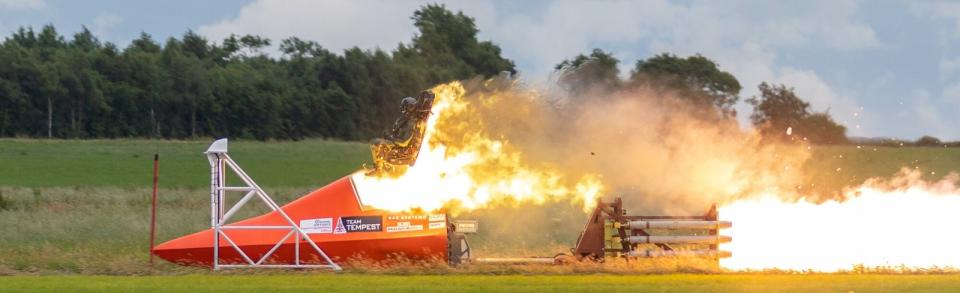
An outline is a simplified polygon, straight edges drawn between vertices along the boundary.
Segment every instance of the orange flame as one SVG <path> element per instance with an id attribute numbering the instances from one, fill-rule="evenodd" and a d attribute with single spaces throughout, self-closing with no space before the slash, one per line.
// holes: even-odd
<path id="1" fill-rule="evenodd" d="M 655 195 L 665 186 L 688 184 L 721 195 L 703 200 L 721 200 L 738 197 L 720 205 L 720 219 L 733 222 L 733 227 L 720 233 L 733 237 L 733 242 L 721 245 L 720 249 L 732 252 L 732 257 L 720 261 L 723 267 L 735 270 L 782 269 L 793 270 L 836 271 L 852 269 L 859 264 L 868 267 L 903 266 L 913 268 L 949 267 L 960 268 L 960 234 L 954 232 L 960 222 L 955 215 L 960 209 L 960 193 L 956 173 L 938 182 L 923 182 L 917 172 L 905 171 L 890 182 L 870 181 L 859 187 L 846 191 L 839 201 L 813 202 L 783 190 L 796 186 L 792 176 L 809 155 L 802 147 L 755 144 L 752 135 L 730 137 L 727 131 L 704 131 L 698 126 L 680 125 L 688 131 L 680 131 L 678 141 L 711 146 L 706 148 L 680 148 L 686 156 L 692 151 L 703 152 L 676 169 L 674 180 L 659 184 L 650 179 Z M 377 208 L 395 211 L 418 209 L 429 211 L 444 208 L 476 209 L 500 201 L 543 203 L 549 200 L 569 200 L 590 211 L 604 189 L 599 176 L 589 174 L 579 178 L 569 178 L 568 173 L 550 166 L 532 165 L 506 139 L 493 137 L 487 132 L 476 108 L 501 98 L 497 93 L 469 93 L 474 99 L 467 99 L 467 92 L 460 83 L 455 82 L 433 88 L 436 97 L 416 165 L 397 178 L 369 177 L 360 172 L 351 175 L 363 204 Z M 658 155 L 656 145 L 640 144 Z M 649 178 L 662 170 L 648 167 Z M 671 160 L 654 166 L 673 166 Z M 691 194 L 702 189 L 686 188 Z M 610 119 L 596 119 L 606 123 Z"/>
<path id="2" fill-rule="evenodd" d="M 588 175 L 571 184 L 557 170 L 547 167 L 535 168 L 524 163 L 522 155 L 511 148 L 507 140 L 489 138 L 483 127 L 483 121 L 476 121 L 471 114 L 471 103 L 463 98 L 467 92 L 458 81 L 432 88 L 436 96 L 417 162 L 398 178 L 369 177 L 360 172 L 351 175 L 363 204 L 382 209 L 398 211 L 413 209 L 434 210 L 450 205 L 465 209 L 474 209 L 495 201 L 512 200 L 518 202 L 542 203 L 550 199 L 566 199 L 578 202 L 588 211 L 594 205 L 603 188 L 597 176 Z M 493 93 L 479 100 L 497 99 Z"/>

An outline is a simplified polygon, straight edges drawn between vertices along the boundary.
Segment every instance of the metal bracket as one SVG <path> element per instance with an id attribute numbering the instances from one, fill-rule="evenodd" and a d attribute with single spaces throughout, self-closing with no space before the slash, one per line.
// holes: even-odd
<path id="1" fill-rule="evenodd" d="M 327 255 L 276 203 L 271 197 L 250 178 L 228 154 L 228 139 L 220 139 L 212 143 L 205 153 L 211 167 L 211 226 L 214 231 L 213 246 L 213 269 L 218 270 L 222 268 L 328 268 L 339 272 L 342 268 L 331 260 Z M 270 250 L 257 260 L 253 259 L 246 253 L 226 234 L 227 230 L 290 230 Z M 278 213 L 287 223 L 287 225 L 262 226 L 226 225 L 228 220 L 242 207 L 254 198 L 259 198 L 273 211 Z M 295 259 L 294 263 L 280 264 L 265 264 L 264 262 L 287 241 L 290 237 L 295 235 L 296 239 L 294 243 Z M 220 263 L 220 242 L 221 237 L 244 259 L 244 263 Z M 300 261 L 300 248 L 301 242 L 305 242 L 323 258 L 326 264 L 308 264 Z M 225 198 L 228 192 L 242 192 L 246 194 L 228 209 L 225 209 Z M 243 181 L 243 186 L 226 186 L 226 168 L 228 168 Z"/>

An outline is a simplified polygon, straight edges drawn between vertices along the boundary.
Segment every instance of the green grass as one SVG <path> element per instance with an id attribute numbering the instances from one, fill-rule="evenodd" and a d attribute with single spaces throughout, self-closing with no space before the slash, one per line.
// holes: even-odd
<path id="1" fill-rule="evenodd" d="M 15 187 L 149 187 L 151 183 L 153 155 L 158 149 L 161 155 L 161 186 L 166 188 L 177 187 L 207 188 L 209 167 L 202 154 L 211 141 L 93 140 L 48 140 L 0 139 L 0 186 Z M 287 187 L 318 187 L 356 170 L 370 160 L 367 145 L 362 143 L 315 140 L 292 142 L 261 142 L 251 141 L 231 142 L 230 154 L 262 186 Z M 960 148 L 924 147 L 895 147 L 813 146 L 811 158 L 804 168 L 807 180 L 816 190 L 829 192 L 846 186 L 858 184 L 871 177 L 889 177 L 903 167 L 922 169 L 930 179 L 939 178 L 951 171 L 960 171 Z"/>
<path id="2" fill-rule="evenodd" d="M 928 147 L 879 147 L 865 146 L 861 147 L 851 146 L 813 146 L 812 155 L 804 167 L 804 173 L 808 186 L 812 184 L 812 189 L 822 193 L 829 194 L 840 190 L 845 187 L 859 185 L 869 178 L 889 177 L 896 173 L 902 168 L 913 168 L 921 171 L 927 180 L 937 180 L 951 172 L 960 172 L 960 148 Z"/>
<path id="3" fill-rule="evenodd" d="M 152 270 L 147 266 L 149 241 L 150 190 L 143 188 L 90 187 L 46 188 L 0 187 L 0 194 L 6 203 L 6 208 L 0 210 L 0 257 L 0 276 L 4 268 L 18 272 L 53 273 L 115 274 L 136 274 L 147 273 Z M 209 198 L 205 189 L 184 188 L 180 189 L 161 189 L 159 198 L 157 239 L 158 243 L 209 227 Z M 266 188 L 280 202 L 287 202 L 309 191 L 309 188 Z M 265 208 L 257 205 L 251 205 L 238 214 L 238 219 L 265 213 Z M 174 268 L 165 264 L 159 267 L 165 270 Z"/>
<path id="4" fill-rule="evenodd" d="M 95 140 L 46 140 L 0 139 L 0 186 L 33 187 L 149 187 L 152 182 L 153 154 L 159 150 L 161 157 L 161 187 L 209 187 L 209 167 L 203 153 L 212 141 Z M 230 142 L 230 154 L 261 186 L 304 187 L 318 187 L 356 170 L 369 159 L 369 151 L 366 145 L 361 143 L 318 140 L 306 140 L 294 142 L 256 142 L 252 141 Z"/>
<path id="5" fill-rule="evenodd" d="M 328 292 L 453 292 L 617 292 L 955 292 L 960 290 L 960 275 L 746 275 L 742 274 L 724 275 L 606 275 L 529 276 L 519 275 L 500 276 L 474 275 L 367 275 L 342 274 L 306 274 L 302 275 L 208 275 L 119 277 L 99 276 L 30 276 L 0 277 L 0 291 L 45 292 L 269 292 L 286 291 L 309 292 L 319 291 Z"/>
<path id="6" fill-rule="evenodd" d="M 0 274 L 166 274 L 183 272 L 178 267 L 163 263 L 154 269 L 147 266 L 149 200 L 153 153 L 159 147 L 161 154 L 161 180 L 158 240 L 163 241 L 205 228 L 209 224 L 207 188 L 209 168 L 203 154 L 210 141 L 87 140 L 81 141 L 0 139 Z M 369 158 L 367 146 L 361 143 L 307 140 L 295 142 L 231 142 L 230 153 L 246 171 L 281 204 L 354 171 Z M 545 207 L 502 207 L 465 213 L 464 218 L 478 219 L 483 223 L 481 233 L 470 237 L 478 256 L 549 256 L 570 247 L 582 225 L 583 213 L 565 202 L 554 202 Z M 952 171 L 960 171 L 960 148 L 929 148 L 919 147 L 883 148 L 842 146 L 838 147 L 813 147 L 813 156 L 804 169 L 807 178 L 819 190 L 829 192 L 860 183 L 866 178 L 891 176 L 904 166 L 923 170 L 931 180 Z M 497 273 L 515 274 L 528 272 L 523 270 L 495 269 Z M 694 272 L 684 267 L 667 265 L 677 271 Z M 571 273 L 593 273 L 597 270 L 588 269 Z M 516 233 L 520 228 L 537 233 Z M 256 210 L 238 216 L 258 214 Z"/>
<path id="7" fill-rule="evenodd" d="M 90 140 L 40 140 L 2 139 L 0 145 L 0 269 L 21 272 L 55 273 L 60 272 L 95 274 L 144 273 L 151 271 L 146 265 L 148 241 L 150 188 L 152 180 L 153 154 L 159 149 L 161 156 L 158 241 L 163 241 L 208 227 L 208 202 L 209 166 L 202 152 L 209 146 L 210 141 Z M 282 204 L 303 194 L 357 170 L 369 157 L 367 146 L 361 143 L 313 140 L 294 142 L 230 142 L 230 154 L 268 192 Z M 251 209 L 239 217 L 259 214 L 257 210 Z"/>

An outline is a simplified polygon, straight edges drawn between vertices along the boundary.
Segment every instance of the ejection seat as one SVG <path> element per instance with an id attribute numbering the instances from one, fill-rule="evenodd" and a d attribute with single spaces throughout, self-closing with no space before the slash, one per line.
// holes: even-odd
<path id="1" fill-rule="evenodd" d="M 417 98 L 416 110 L 411 114 L 412 124 L 411 135 L 404 140 L 399 141 L 387 142 L 383 140 L 379 140 L 371 145 L 372 156 L 374 163 L 374 168 L 365 173 L 368 176 L 379 176 L 385 174 L 393 176 L 398 175 L 404 171 L 407 166 L 413 166 L 419 154 L 419 151 L 422 144 L 435 96 L 431 91 L 423 91 Z"/>

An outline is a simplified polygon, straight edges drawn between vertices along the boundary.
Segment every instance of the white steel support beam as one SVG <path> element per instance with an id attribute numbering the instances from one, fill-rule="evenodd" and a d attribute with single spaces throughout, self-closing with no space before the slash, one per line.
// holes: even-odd
<path id="1" fill-rule="evenodd" d="M 211 170 L 211 227 L 214 231 L 213 248 L 213 267 L 215 271 L 224 268 L 327 268 L 338 271 L 342 268 L 330 259 L 327 255 L 281 208 L 270 196 L 251 179 L 227 153 L 227 139 L 221 139 L 214 142 L 205 153 L 210 164 Z M 250 258 L 242 248 L 229 237 L 226 232 L 231 230 L 287 230 L 291 231 L 282 238 L 265 254 L 256 261 Z M 254 198 L 259 198 L 273 211 L 277 213 L 285 220 L 286 224 L 269 226 L 259 225 L 227 225 L 227 221 L 242 207 Z M 278 250 L 291 236 L 295 236 L 294 246 L 296 259 L 293 264 L 263 264 L 266 260 Z M 245 260 L 246 264 L 230 263 L 220 263 L 220 247 L 221 237 Z M 314 264 L 303 264 L 300 260 L 300 241 L 306 242 L 325 261 L 326 265 Z M 226 209 L 224 200 L 229 192 L 245 192 L 244 196 L 236 203 Z M 242 180 L 244 186 L 227 186 L 225 177 L 228 168 Z"/>

